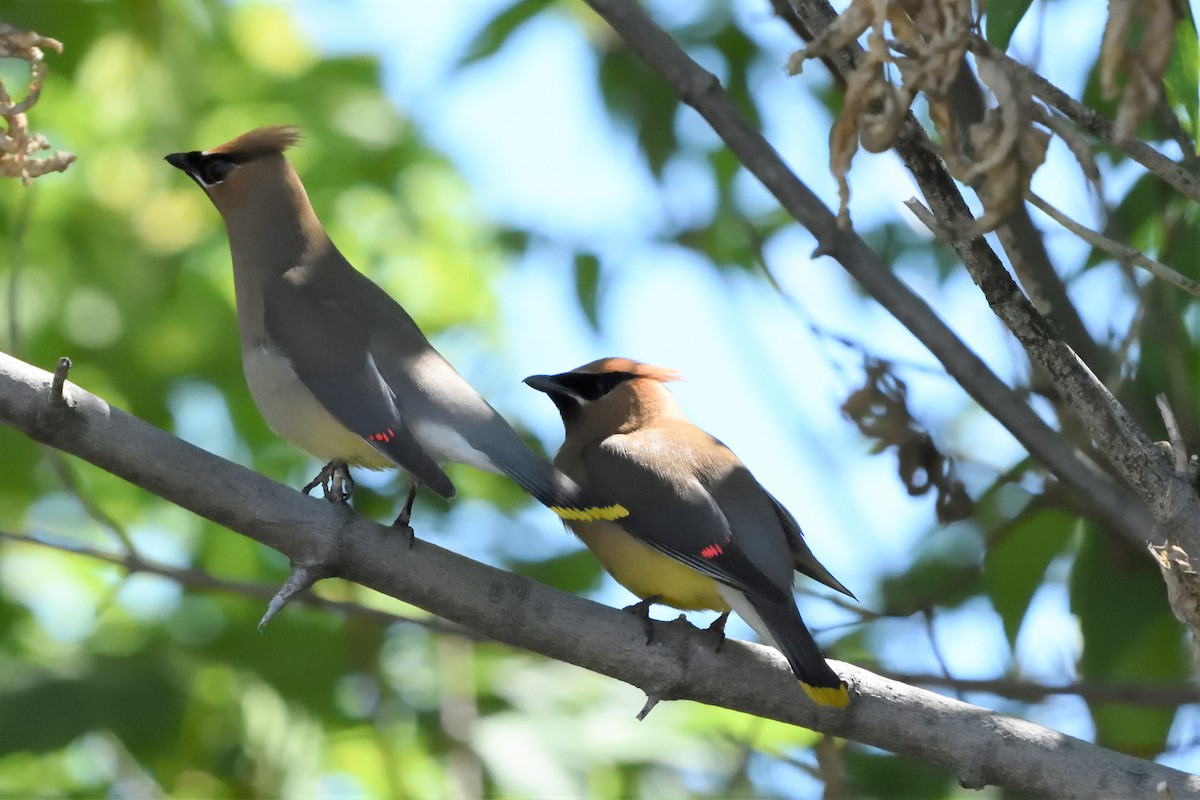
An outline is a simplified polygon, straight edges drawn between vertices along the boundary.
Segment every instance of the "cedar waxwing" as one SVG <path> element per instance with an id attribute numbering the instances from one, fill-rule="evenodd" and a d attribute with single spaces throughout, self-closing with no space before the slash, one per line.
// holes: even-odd
<path id="1" fill-rule="evenodd" d="M 244 373 L 253 399 L 271 428 L 309 453 L 330 462 L 305 491 L 320 484 L 331 501 L 345 501 L 352 489 L 347 463 L 376 469 L 398 465 L 412 475 L 412 488 L 397 525 L 406 527 L 417 486 L 423 484 L 449 500 L 456 490 L 438 462 L 458 462 L 507 475 L 538 500 L 565 518 L 617 518 L 626 512 L 618 506 L 598 506 L 572 481 L 534 453 L 506 422 L 431 345 L 410 316 L 390 296 L 349 264 L 331 241 L 316 216 L 301 181 L 282 153 L 298 141 L 299 130 L 291 125 L 259 128 L 209 150 L 169 154 L 165 160 L 186 173 L 204 190 L 224 219 L 230 244 Z"/>
<path id="2" fill-rule="evenodd" d="M 644 600 L 632 608 L 643 612 L 658 601 L 682 610 L 708 609 L 723 612 L 714 625 L 720 631 L 731 608 L 784 654 L 807 694 L 817 703 L 842 708 L 850 701 L 847 688 L 826 662 L 800 616 L 792 590 L 795 569 L 846 595 L 854 596 L 815 559 L 792 515 L 756 481 L 742 462 L 722 443 L 688 421 L 664 383 L 676 379 L 676 372 L 622 358 L 606 358 L 562 374 L 529 376 L 524 383 L 549 395 L 561 414 L 566 438 L 553 463 L 586 488 L 620 503 L 630 514 L 618 521 L 565 521 L 619 583 Z"/>

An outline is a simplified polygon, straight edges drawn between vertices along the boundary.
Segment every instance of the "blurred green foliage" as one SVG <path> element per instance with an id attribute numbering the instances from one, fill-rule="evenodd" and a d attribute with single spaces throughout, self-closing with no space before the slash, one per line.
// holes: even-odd
<path id="1" fill-rule="evenodd" d="M 86 558 L 0 541 L 0 796 L 515 796 L 767 796 L 816 770 L 813 733 L 692 704 L 665 704 L 640 726 L 632 721 L 639 693 L 577 669 L 423 627 L 293 607 L 259 635 L 260 600 L 192 589 Z M 285 482 L 301 486 L 316 466 L 268 431 L 243 388 L 224 230 L 204 195 L 160 160 L 169 151 L 208 147 L 261 123 L 299 123 L 305 140 L 291 155 L 326 226 L 349 259 L 401 300 L 428 333 L 463 327 L 485 332 L 497 322 L 496 282 L 507 261 L 531 244 L 530 233 L 481 222 L 463 179 L 383 96 L 378 63 L 363 56 L 323 57 L 300 36 L 286 5 L 231 5 L 215 0 L 10 0 L 3 20 L 62 40 L 31 125 L 79 159 L 64 175 L 0 186 L 0 300 L 3 349 L 43 367 L 70 353 L 74 381 L 131 412 Z M 970 520 L 932 529 L 906 568 L 881 580 L 871 604 L 887 617 L 924 619 L 978 601 L 995 609 L 1013 651 L 1036 593 L 1065 580 L 1084 643 L 1076 669 L 1087 679 L 1178 683 L 1192 672 L 1155 568 L 1033 478 L 1025 464 L 986 488 Z M 121 552 L 117 532 L 155 560 L 230 580 L 274 584 L 287 572 L 280 557 L 83 464 L 47 453 L 12 431 L 0 428 L 0 529 Z M 596 49 L 596 82 L 614 121 L 633 131 L 654 177 L 679 158 L 712 175 L 718 198 L 710 218 L 664 231 L 663 237 L 700 255 L 717 270 L 762 273 L 764 242 L 790 225 L 782 213 L 757 207 L 736 190 L 742 169 L 722 147 L 680 139 L 681 103 L 618 39 L 573 3 L 516 2 L 503 7 L 464 49 L 461 64 L 483 63 L 540 13 L 575 18 Z M 1193 300 L 1152 284 L 1137 297 L 1145 313 L 1120 396 L 1143 422 L 1154 420 L 1154 394 L 1168 391 L 1191 444 L 1200 442 L 1194 396 L 1200 345 Z M 716 73 L 751 119 L 760 121 L 755 70 L 776 70 L 725 2 L 699 2 L 670 33 Z M 1112 235 L 1194 272 L 1200 243 L 1195 207 L 1145 176 L 1111 210 Z M 872 749 L 839 745 L 831 751 L 853 795 L 945 797 L 962 793 L 949 777 Z M 1097 741 L 1147 757 L 1163 752 L 1176 709 L 1106 705 L 1091 707 Z M 891 223 L 863 232 L 879 250 L 944 282 L 958 273 L 950 252 Z M 596 587 L 602 574 L 590 555 L 574 553 L 509 562 L 514 570 L 572 592 Z M 1195 32 L 1185 25 L 1167 87 L 1190 132 L 1196 132 Z M 583 249 L 572 260 L 579 309 L 598 328 L 609 264 Z M 836 643 L 830 653 L 869 666 L 886 662 L 887 629 L 859 626 Z M 528 502 L 506 482 L 466 471 L 453 474 L 463 492 L 513 514 Z M 421 619 L 421 613 L 352 585 L 326 581 L 320 594 Z M 1003 48 L 1031 3 L 1013 1 L 984 19 L 988 39 Z M 393 511 L 396 483 L 356 493 L 359 510 L 380 519 Z M 21 83 L 19 67 L 3 66 L 7 84 Z M 1087 99 L 1111 114 L 1092 81 Z M 1112 264 L 1094 251 L 1083 268 Z M 1124 331 L 1101 344 L 1118 351 Z M 821 90 L 834 111 L 838 92 Z"/>

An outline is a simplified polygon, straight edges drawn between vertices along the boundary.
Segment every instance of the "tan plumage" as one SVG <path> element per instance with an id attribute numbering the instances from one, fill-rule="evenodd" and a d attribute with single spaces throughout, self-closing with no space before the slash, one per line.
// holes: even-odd
<path id="1" fill-rule="evenodd" d="M 791 589 L 795 569 L 839 591 L 850 594 L 812 555 L 793 517 L 759 484 L 729 448 L 687 420 L 665 384 L 677 377 L 673 371 L 621 358 L 606 358 L 558 375 L 530 376 L 525 383 L 551 396 L 562 416 L 567 437 L 553 462 L 569 477 L 629 509 L 629 515 L 615 521 L 566 521 L 615 579 L 639 597 L 683 609 L 735 610 L 766 640 L 782 650 L 807 693 L 818 703 L 843 708 L 850 698 L 844 683 L 828 666 L 799 615 Z"/>
<path id="2" fill-rule="evenodd" d="M 279 434 L 314 455 L 344 470 L 346 463 L 376 468 L 399 465 L 413 476 L 413 489 L 399 523 L 405 523 L 418 483 L 449 499 L 456 491 L 439 464 L 456 461 L 509 476 L 541 502 L 562 514 L 578 518 L 615 518 L 624 510 L 595 500 L 527 447 L 522 439 L 430 344 L 411 317 L 386 293 L 350 265 L 328 237 L 284 151 L 298 142 L 299 130 L 289 125 L 255 129 L 209 150 L 170 154 L 166 160 L 189 175 L 208 195 L 224 220 L 230 244 L 244 372 L 254 401 L 270 426 Z"/>

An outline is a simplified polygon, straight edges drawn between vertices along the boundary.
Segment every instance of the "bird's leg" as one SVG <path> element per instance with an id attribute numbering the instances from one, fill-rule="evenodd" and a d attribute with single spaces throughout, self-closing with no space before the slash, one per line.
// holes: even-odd
<path id="1" fill-rule="evenodd" d="M 419 486 L 419 483 L 414 479 L 411 484 L 410 490 L 405 504 L 403 509 L 394 522 L 393 527 L 400 529 L 406 532 L 410 549 L 412 547 L 415 535 L 410 523 L 412 509 Z"/>
<path id="2" fill-rule="evenodd" d="M 341 460 L 333 460 L 326 464 L 314 479 L 302 488 L 303 493 L 309 494 L 315 487 L 321 486 L 325 499 L 332 503 L 346 503 L 353 493 L 354 483 L 349 471 L 347 463 Z"/>
<path id="3" fill-rule="evenodd" d="M 717 638 L 717 642 L 715 652 L 720 652 L 726 639 L 725 628 L 726 623 L 731 612 L 728 610 L 723 613 L 706 628 L 706 631 L 714 634 Z"/>
<path id="4" fill-rule="evenodd" d="M 646 636 L 646 644 L 649 645 L 653 640 L 653 632 L 652 621 L 649 614 L 650 607 L 662 600 L 661 596 L 657 595 L 653 595 L 623 609 L 642 620 Z"/>

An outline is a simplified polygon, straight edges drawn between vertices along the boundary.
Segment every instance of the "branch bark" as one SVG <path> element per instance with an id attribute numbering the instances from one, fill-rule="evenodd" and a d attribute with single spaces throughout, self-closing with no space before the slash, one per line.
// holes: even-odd
<path id="1" fill-rule="evenodd" d="M 1034 308 L 982 237 L 952 242 L 953 247 L 991 307 L 1025 349 L 1031 362 L 1044 370 L 1064 405 L 1082 426 L 1099 451 L 1137 498 L 1122 501 L 1135 502 L 1150 512 L 1157 529 L 1145 528 L 1130 538 L 1134 545 L 1161 547 L 1164 541 L 1181 549 L 1196 563 L 1200 563 L 1200 500 L 1186 476 L 1174 471 L 1169 460 L 1096 376 L 1063 341 L 1051 324 Z M 907 125 L 894 145 L 923 191 L 939 223 L 961 229 L 974 221 L 950 173 L 932 150 L 924 130 L 915 124 Z M 793 5 L 804 26 L 817 35 L 833 20 L 834 12 L 826 0 L 793 0 Z M 853 68 L 853 53 L 836 62 L 839 69 Z M 1128 527 L 1117 528 L 1129 536 Z M 1008 421 L 997 417 L 1008 428 Z"/>
<path id="2" fill-rule="evenodd" d="M 577 665 L 637 686 L 652 698 L 693 700 L 807 727 L 919 759 L 955 774 L 965 786 L 1004 785 L 1024 793 L 1082 797 L 1146 795 L 1165 785 L 1174 797 L 1200 796 L 1200 778 L 1108 750 L 1045 728 L 886 679 L 850 665 L 835 664 L 852 688 L 853 700 L 845 712 L 819 708 L 808 702 L 780 655 L 770 648 L 732 641 L 716 654 L 709 638 L 685 623 L 656 623 L 654 643 L 646 647 L 641 623 L 632 616 L 461 557 L 419 539 L 410 550 L 404 537 L 349 510 L 307 496 L 182 441 L 67 383 L 60 403 L 53 402 L 52 375 L 0 353 L 0 420 L 34 439 L 77 456 L 178 505 L 284 553 L 295 564 L 311 565 L 417 606 L 504 643 Z"/>

